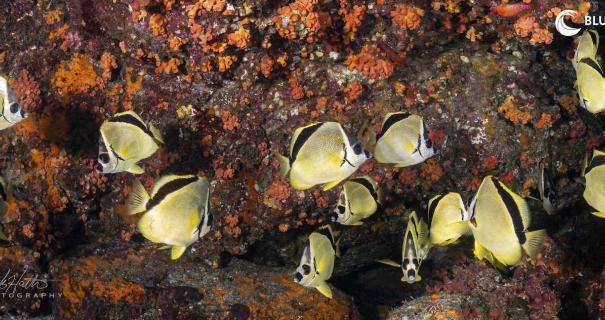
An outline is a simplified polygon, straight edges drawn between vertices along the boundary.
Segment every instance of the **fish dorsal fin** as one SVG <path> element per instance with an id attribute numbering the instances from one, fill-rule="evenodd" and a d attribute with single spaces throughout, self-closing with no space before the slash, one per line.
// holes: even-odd
<path id="1" fill-rule="evenodd" d="M 599 166 L 601 166 L 605 164 L 605 153 L 602 153 L 604 152 L 598 150 L 594 150 L 593 152 L 593 156 L 585 170 L 584 174 L 588 174 L 591 170 Z"/>
<path id="2" fill-rule="evenodd" d="M 149 196 L 145 189 L 141 183 L 137 178 L 133 185 L 133 189 L 129 195 L 126 202 L 126 207 L 128 215 L 132 215 L 146 211 L 147 204 L 149 201 Z"/>
<path id="3" fill-rule="evenodd" d="M 335 236 L 333 231 L 330 225 L 324 225 L 318 229 L 318 232 L 323 235 L 329 239 L 331 244 L 335 251 L 336 253 L 337 249 L 337 245 Z"/>
<path id="4" fill-rule="evenodd" d="M 297 159 L 298 154 L 302 147 L 308 140 L 324 123 L 322 122 L 317 122 L 304 127 L 302 127 L 297 129 L 293 135 L 290 150 L 290 165 Z"/>
<path id="5" fill-rule="evenodd" d="M 435 211 L 439 204 L 439 202 L 445 197 L 442 195 L 437 195 L 435 196 L 429 200 L 427 208 L 427 219 L 429 226 L 433 224 L 432 223 Z"/>
<path id="6" fill-rule="evenodd" d="M 594 59 L 590 58 L 582 58 L 580 61 L 580 63 L 584 63 L 585 64 L 597 72 L 601 77 L 605 77 L 603 73 L 603 71 L 601 67 Z"/>
<path id="7" fill-rule="evenodd" d="M 186 176 L 179 176 L 161 185 L 151 197 L 151 198 L 147 204 L 147 208 L 148 210 L 152 208 L 162 202 L 167 196 L 176 191 L 186 186 L 191 183 L 198 181 L 199 177 L 192 175 Z"/>
<path id="8" fill-rule="evenodd" d="M 370 193 L 370 194 L 375 201 L 378 202 L 378 196 L 377 192 L 376 187 L 372 182 L 374 180 L 369 180 L 372 179 L 368 176 L 364 176 L 355 178 L 349 180 L 349 182 L 353 182 L 359 184 Z"/>
<path id="9" fill-rule="evenodd" d="M 492 181 L 499 195 L 505 206 L 510 217 L 516 234 L 521 244 L 525 244 L 526 240 L 525 231 L 531 222 L 530 219 L 529 210 L 527 204 L 523 198 L 513 192 L 500 181 L 493 177 L 492 176 Z"/>
<path id="10" fill-rule="evenodd" d="M 388 113 L 385 118 L 382 125 L 381 132 L 377 135 L 376 140 L 380 140 L 381 137 L 395 124 L 407 118 L 411 115 L 407 112 L 394 112 L 392 113 Z"/>
<path id="11" fill-rule="evenodd" d="M 139 115 L 132 111 L 128 111 L 120 113 L 115 115 L 108 120 L 109 122 L 129 124 L 134 126 L 138 128 L 151 138 L 157 141 L 156 134 L 160 137 L 159 141 L 162 141 L 161 136 L 157 130 L 155 134 L 147 126 Z"/>

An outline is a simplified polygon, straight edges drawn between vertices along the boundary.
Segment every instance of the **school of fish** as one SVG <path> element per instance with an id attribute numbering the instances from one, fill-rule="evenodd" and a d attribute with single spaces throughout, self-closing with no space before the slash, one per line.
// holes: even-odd
<path id="1" fill-rule="evenodd" d="M 409 212 L 403 230 L 400 262 L 386 259 L 376 261 L 402 270 L 401 282 L 412 283 L 421 281 L 420 269 L 423 261 L 429 258 L 432 247 L 452 245 L 464 236 L 472 237 L 474 255 L 504 272 L 517 265 L 526 257 L 534 258 L 547 235 L 544 229 L 532 229 L 532 216 L 527 201 L 538 200 L 547 214 L 552 215 L 558 212 L 557 196 L 550 171 L 545 162 L 539 162 L 538 199 L 520 196 L 492 175 L 484 177 L 475 195 L 466 202 L 456 191 L 433 196 L 422 210 Z M 326 217 L 327 221 L 349 227 L 370 223 L 373 215 L 381 211 L 384 205 L 379 182 L 367 175 L 353 177 L 363 164 L 372 160 L 399 168 L 417 165 L 438 154 L 429 136 L 422 117 L 408 112 L 391 112 L 384 117 L 381 128 L 370 146 L 364 146 L 339 122 L 317 122 L 295 129 L 286 155 L 278 154 L 281 174 L 295 190 L 307 190 L 319 185 L 325 191 L 341 185 L 338 202 Z M 125 204 L 128 214 L 138 217 L 137 229 L 148 240 L 162 245 L 159 249 L 170 249 L 170 258 L 175 260 L 181 257 L 189 246 L 205 236 L 212 228 L 212 215 L 209 209 L 211 183 L 205 178 L 194 174 L 178 175 L 169 174 L 157 179 L 150 192 L 136 179 Z M 146 170 L 137 163 L 152 156 L 165 144 L 160 130 L 132 110 L 113 115 L 104 121 L 99 129 L 100 137 L 96 170 L 103 174 L 129 173 L 142 174 Z M 332 291 L 328 283 L 339 255 L 339 240 L 330 225 L 325 224 L 309 235 L 294 277 L 295 282 L 305 287 L 316 289 L 326 297 L 332 298 Z M 581 34 L 572 62 L 576 75 L 575 87 L 582 107 L 594 114 L 605 111 L 605 77 L 598 54 L 599 36 L 595 30 L 586 30 Z M 592 156 L 586 159 L 581 178 L 585 186 L 583 197 L 595 216 L 605 218 L 605 151 L 593 150 Z M 0 130 L 11 127 L 27 117 L 4 77 L 0 77 Z M 7 203 L 11 200 L 10 185 L 0 176 L 0 217 L 6 213 Z M 6 237 L 0 229 L 0 239 Z"/>

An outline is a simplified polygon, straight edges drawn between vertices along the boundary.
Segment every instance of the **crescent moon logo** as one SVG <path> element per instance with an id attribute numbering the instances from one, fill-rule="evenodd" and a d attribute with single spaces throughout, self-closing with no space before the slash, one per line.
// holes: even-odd
<path id="1" fill-rule="evenodd" d="M 558 32 L 564 36 L 573 36 L 579 33 L 581 29 L 579 28 L 573 28 L 566 25 L 565 21 L 565 17 L 568 16 L 572 16 L 576 14 L 577 14 L 577 12 L 573 10 L 563 10 L 557 15 L 555 23 L 556 28 Z"/>

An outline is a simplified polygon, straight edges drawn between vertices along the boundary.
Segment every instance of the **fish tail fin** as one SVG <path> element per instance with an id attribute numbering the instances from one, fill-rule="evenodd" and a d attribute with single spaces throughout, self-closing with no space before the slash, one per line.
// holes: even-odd
<path id="1" fill-rule="evenodd" d="M 145 171 L 142 167 L 136 164 L 132 164 L 126 171 L 131 173 L 134 174 L 143 174 Z"/>
<path id="2" fill-rule="evenodd" d="M 332 292 L 328 284 L 324 281 L 325 282 L 320 283 L 316 288 L 318 291 L 328 298 L 331 299 L 333 298 Z"/>
<path id="3" fill-rule="evenodd" d="M 340 179 L 342 180 L 333 181 L 324 185 L 323 184 L 322 190 L 325 191 L 329 190 L 334 187 L 338 185 L 338 184 L 344 180 L 345 179 Z"/>
<path id="4" fill-rule="evenodd" d="M 592 212 L 592 216 L 593 215 L 600 218 L 605 218 L 605 213 L 601 212 Z"/>
<path id="5" fill-rule="evenodd" d="M 149 200 L 149 196 L 147 192 L 139 180 L 135 180 L 133 185 L 133 189 L 129 195 L 126 201 L 127 214 L 132 215 L 146 211 L 146 205 Z"/>
<path id="6" fill-rule="evenodd" d="M 277 155 L 280 165 L 280 174 L 282 178 L 286 178 L 287 177 L 289 173 L 291 168 L 290 166 L 290 162 L 289 158 L 278 153 L 275 154 Z"/>
<path id="7" fill-rule="evenodd" d="M 180 258 L 183 254 L 185 251 L 187 247 L 183 246 L 173 246 L 171 250 L 171 258 L 172 260 L 176 260 Z"/>
<path id="8" fill-rule="evenodd" d="M 163 141 L 162 135 L 159 129 L 152 124 L 153 123 L 148 123 L 148 127 L 153 136 L 154 139 L 162 144 L 164 144 L 164 139 Z"/>
<path id="9" fill-rule="evenodd" d="M 530 231 L 526 232 L 526 242 L 522 245 L 527 254 L 532 258 L 537 254 L 547 234 L 545 229 L 540 229 L 542 230 Z"/>

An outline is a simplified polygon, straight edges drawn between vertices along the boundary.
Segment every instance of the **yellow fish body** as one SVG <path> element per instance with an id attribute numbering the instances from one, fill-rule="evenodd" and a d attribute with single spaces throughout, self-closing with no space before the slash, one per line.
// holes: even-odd
<path id="1" fill-rule="evenodd" d="M 383 122 L 381 132 L 377 137 L 377 141 L 374 153 L 376 160 L 381 163 L 391 163 L 398 167 L 404 167 L 414 165 L 423 162 L 435 154 L 434 147 L 425 130 L 423 119 L 419 116 L 410 114 L 405 112 L 388 113 Z"/>
<path id="2" fill-rule="evenodd" d="M 150 196 L 148 195 L 141 183 L 137 180 L 133 190 L 127 201 L 128 214 L 142 214 L 137 226 L 142 235 L 147 239 L 155 243 L 162 243 L 172 249 L 171 258 L 176 260 L 182 255 L 186 248 L 210 231 L 213 216 L 209 213 L 209 184 L 206 178 L 190 175 L 179 176 L 175 175 L 169 175 L 161 178 L 154 186 Z"/>
<path id="3" fill-rule="evenodd" d="M 595 210 L 592 214 L 605 219 L 605 153 L 599 150 L 594 150 L 592 158 L 585 171 L 584 176 L 586 180 L 586 184 L 583 196 L 587 203 Z"/>
<path id="4" fill-rule="evenodd" d="M 447 245 L 454 242 L 464 235 L 470 235 L 469 217 L 463 201 L 459 193 L 452 192 L 445 195 L 438 195 L 429 200 L 428 209 L 428 219 L 430 227 L 430 240 L 433 245 Z"/>
<path id="5" fill-rule="evenodd" d="M 125 171 L 136 174 L 140 174 L 145 171 L 136 163 L 149 157 L 155 153 L 163 141 L 160 132 L 151 124 L 145 124 L 139 115 L 130 110 L 126 112 L 119 113 L 108 119 L 101 126 L 100 131 L 102 140 L 100 144 L 99 151 L 97 170 L 102 173 L 116 173 Z"/>
<path id="6" fill-rule="evenodd" d="M 340 195 L 339 202 L 331 217 L 332 222 L 337 222 L 346 225 L 359 225 L 363 224 L 363 220 L 373 215 L 379 208 L 381 201 L 381 192 L 375 180 L 368 176 L 363 176 L 348 180 L 343 185 L 343 189 Z"/>
<path id="7" fill-rule="evenodd" d="M 6 78 L 0 76 L 0 105 L 1 109 L 0 116 L 0 130 L 2 130 L 12 126 L 21 121 L 27 117 L 27 113 L 23 110 L 9 86 Z"/>
<path id="8" fill-rule="evenodd" d="M 515 266 L 521 261 L 524 252 L 533 258 L 537 252 L 546 234 L 545 230 L 527 231 L 531 221 L 531 215 L 527 204 L 523 198 L 510 190 L 501 182 L 492 176 L 487 176 L 483 180 L 469 208 L 470 218 L 470 227 L 475 240 L 475 255 L 480 259 L 494 259 L 506 266 Z M 490 253 L 494 258 L 489 258 Z"/>
<path id="9" fill-rule="evenodd" d="M 577 70 L 577 66 L 582 59 L 588 58 L 593 60 L 597 63 L 597 52 L 599 44 L 599 35 L 597 31 L 592 29 L 587 29 L 589 30 L 584 31 L 580 37 L 578 43 L 572 62 L 575 70 Z"/>
<path id="10" fill-rule="evenodd" d="M 372 154 L 367 151 L 350 135 L 344 129 L 338 122 L 319 122 L 303 127 L 297 128 L 291 141 L 289 157 L 280 156 L 282 176 L 289 176 L 291 186 L 298 190 L 305 190 L 319 184 L 324 184 L 323 189 L 327 190 L 333 187 L 351 175 L 366 161 L 371 158 Z"/>
<path id="11" fill-rule="evenodd" d="M 603 97 L 603 92 L 605 92 L 605 80 L 603 72 L 601 68 L 595 60 L 588 58 L 584 58 L 578 62 L 576 69 L 577 80 L 576 85 L 581 106 L 583 107 L 592 113 L 599 113 L 605 110 L 605 97 Z"/>
<path id="12" fill-rule="evenodd" d="M 329 226 L 324 226 L 317 231 L 310 234 L 308 238 L 308 242 L 304 249 L 302 257 L 294 278 L 295 282 L 305 287 L 314 288 L 330 299 L 332 298 L 332 292 L 326 281 L 330 279 L 333 271 L 336 252 L 336 242 L 332 231 Z"/>

